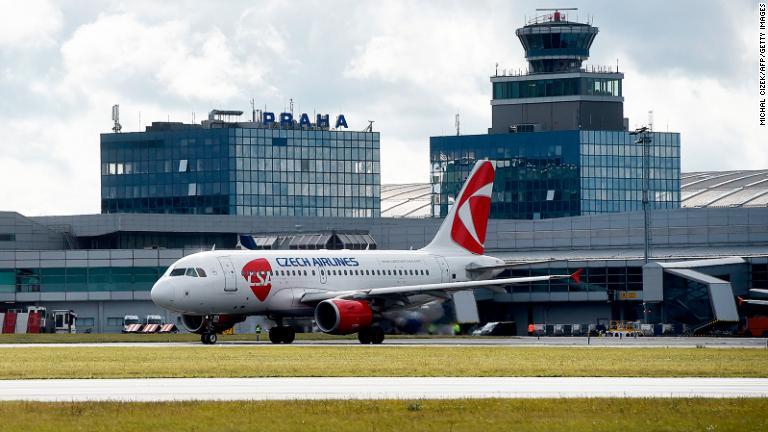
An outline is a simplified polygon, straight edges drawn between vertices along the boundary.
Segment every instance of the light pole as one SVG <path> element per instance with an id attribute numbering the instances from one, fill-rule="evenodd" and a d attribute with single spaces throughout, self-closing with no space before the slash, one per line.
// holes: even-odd
<path id="1" fill-rule="evenodd" d="M 652 139 L 649 135 L 650 130 L 647 126 L 643 126 L 629 133 L 632 135 L 636 135 L 640 137 L 634 143 L 643 145 L 643 173 L 642 196 L 642 201 L 644 221 L 644 264 L 647 265 L 649 261 L 650 237 L 649 221 L 650 217 L 649 192 L 649 186 L 650 144 Z M 648 323 L 648 309 L 644 298 L 643 300 L 642 308 L 643 307 L 644 322 Z"/>

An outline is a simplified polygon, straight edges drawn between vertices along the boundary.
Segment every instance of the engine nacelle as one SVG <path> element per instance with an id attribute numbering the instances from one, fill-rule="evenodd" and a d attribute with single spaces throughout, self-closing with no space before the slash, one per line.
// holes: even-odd
<path id="1" fill-rule="evenodd" d="M 362 328 L 368 327 L 372 324 L 373 313 L 369 303 L 365 301 L 359 300 L 329 299 L 321 302 L 316 306 L 315 313 L 315 321 L 320 330 L 326 333 L 342 335 L 358 332 Z"/>
<path id="2" fill-rule="evenodd" d="M 202 334 L 208 331 L 211 326 L 214 333 L 221 333 L 231 328 L 236 324 L 245 320 L 247 316 L 243 315 L 220 315 L 208 316 L 186 315 L 182 315 L 181 321 L 184 327 L 191 333 Z M 213 325 L 210 326 L 211 321 Z"/>

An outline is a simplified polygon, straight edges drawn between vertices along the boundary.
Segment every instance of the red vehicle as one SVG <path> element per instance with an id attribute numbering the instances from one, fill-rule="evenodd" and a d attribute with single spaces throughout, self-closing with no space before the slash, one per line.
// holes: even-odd
<path id="1" fill-rule="evenodd" d="M 739 327 L 738 334 L 745 337 L 768 337 L 768 316 L 754 316 L 750 317 L 745 317 L 742 321 Z"/>

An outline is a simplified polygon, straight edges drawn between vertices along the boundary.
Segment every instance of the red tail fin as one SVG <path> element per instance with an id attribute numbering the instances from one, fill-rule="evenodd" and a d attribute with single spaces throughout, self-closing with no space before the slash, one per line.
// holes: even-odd
<path id="1" fill-rule="evenodd" d="M 583 271 L 583 269 L 578 269 L 572 274 L 571 274 L 570 278 L 577 284 L 579 284 L 581 279 L 581 275 Z"/>

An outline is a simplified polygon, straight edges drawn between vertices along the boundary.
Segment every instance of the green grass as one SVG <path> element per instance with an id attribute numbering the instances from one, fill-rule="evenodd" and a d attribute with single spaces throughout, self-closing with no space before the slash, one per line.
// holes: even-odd
<path id="1" fill-rule="evenodd" d="M 2 431 L 54 430 L 58 432 L 81 431 L 148 431 L 171 430 L 196 431 L 268 431 L 273 432 L 299 430 L 305 432 L 332 430 L 336 432 L 359 431 L 542 431 L 561 430 L 573 432 L 586 431 L 768 431 L 768 399 L 486 399 L 482 400 L 360 401 L 288 401 L 242 402 L 111 403 L 47 403 L 1 402 Z"/>
<path id="2" fill-rule="evenodd" d="M 656 377 L 694 376 L 711 377 L 768 377 L 768 351 L 761 349 L 629 348 L 603 348 L 464 346 L 284 346 L 266 345 L 250 346 L 94 347 L 34 347 L 0 349 L 0 379 L 59 378 L 206 377 L 339 376 L 633 376 Z"/>

